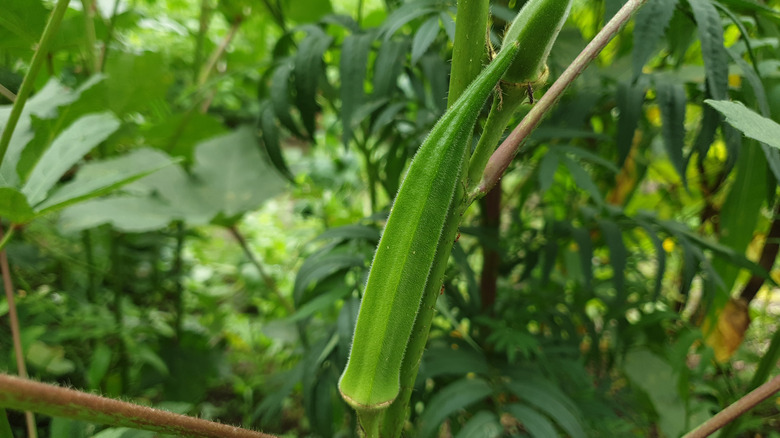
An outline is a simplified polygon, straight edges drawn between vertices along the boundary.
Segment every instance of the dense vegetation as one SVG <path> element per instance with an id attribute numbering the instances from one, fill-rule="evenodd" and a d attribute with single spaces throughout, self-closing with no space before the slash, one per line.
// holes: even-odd
<path id="1" fill-rule="evenodd" d="M 0 371 L 16 375 L 24 362 L 30 378 L 284 436 L 357 436 L 357 418 L 336 387 L 348 357 L 363 287 L 388 211 L 413 155 L 447 107 L 457 9 L 454 1 L 348 0 L 84 0 L 80 1 L 6 0 L 0 6 L 0 213 L 8 265 L 2 264 L 6 298 L 0 301 Z M 780 304 L 773 267 L 780 237 L 780 125 L 780 79 L 780 2 L 776 0 L 649 0 L 566 93 L 526 142 L 496 187 L 464 214 L 440 292 L 404 428 L 406 436 L 663 436 L 678 437 L 778 374 Z M 548 60 L 550 84 L 625 2 L 620 0 L 576 1 Z M 38 415 L 34 422 L 41 437 L 149 437 L 151 432 Z M 780 405 L 772 398 L 730 424 L 719 436 L 780 436 Z M 525 1 L 491 1 L 490 47 L 499 50 L 505 28 Z M 13 101 L 24 96 L 23 78 L 37 67 L 41 71 L 26 84 L 32 92 L 13 127 Z M 39 42 L 52 9 L 65 15 L 51 42 Z M 25 414 L 10 407 L 6 416 L 15 436 L 26 436 Z M 15 352 L 11 313 L 17 313 L 23 363 Z M 513 117 L 512 128 L 533 106 L 526 101 Z M 546 93 L 540 83 L 532 91 L 537 100 Z M 491 104 L 475 128 L 479 137 Z"/>

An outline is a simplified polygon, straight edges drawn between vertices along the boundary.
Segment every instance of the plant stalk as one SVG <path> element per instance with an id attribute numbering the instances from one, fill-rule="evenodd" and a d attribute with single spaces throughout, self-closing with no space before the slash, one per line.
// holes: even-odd
<path id="1" fill-rule="evenodd" d="M 723 410 L 692 431 L 682 437 L 684 438 L 703 438 L 712 434 L 757 405 L 780 391 L 780 374 L 769 381 L 744 396 L 734 403 Z"/>
<path id="2" fill-rule="evenodd" d="M 20 333 L 20 327 L 17 310 L 15 304 L 14 289 L 7 256 L 5 249 L 0 249 L 0 271 L 2 275 L 4 289 L 9 309 L 9 320 L 12 336 L 12 340 L 16 362 L 18 375 L 23 378 L 28 377 L 21 340 Z M 37 431 L 34 416 L 32 412 L 26 410 L 25 415 L 26 425 L 29 438 L 37 438 Z M 5 241 L 2 225 L 0 223 L 0 240 Z M 5 236 L 13 235 L 10 231 Z M 9 230 L 13 230 L 12 226 Z"/>
<path id="3" fill-rule="evenodd" d="M 186 437 L 223 438 L 274 438 L 270 435 L 164 411 L 56 386 L 0 374 L 0 407 L 33 410 L 42 414 L 75 420 L 121 427 L 127 427 Z"/>
<path id="4" fill-rule="evenodd" d="M 585 69 L 599 54 L 628 21 L 631 17 L 648 0 L 628 0 L 625 4 L 582 51 L 547 91 L 526 116 L 491 156 L 484 171 L 480 182 L 476 188 L 469 193 L 469 198 L 474 199 L 483 196 L 494 186 L 504 173 L 526 139 L 560 98 L 566 89 Z"/>
<path id="5" fill-rule="evenodd" d="M 11 137 L 21 115 L 24 106 L 33 89 L 35 80 L 47 56 L 48 52 L 50 46 L 68 7 L 69 0 L 58 0 L 45 27 L 37 48 L 33 56 L 29 70 L 25 75 L 21 85 L 7 122 L 0 137 L 0 162 L 1 164 L 10 143 Z"/>

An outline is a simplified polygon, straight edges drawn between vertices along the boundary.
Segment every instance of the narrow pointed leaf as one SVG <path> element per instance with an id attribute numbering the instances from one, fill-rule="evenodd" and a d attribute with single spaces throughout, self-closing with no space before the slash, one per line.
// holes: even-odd
<path id="1" fill-rule="evenodd" d="M 315 26 L 308 26 L 309 34 L 300 44 L 295 59 L 295 72 L 296 104 L 301 115 L 301 119 L 309 139 L 313 139 L 315 131 L 315 117 L 319 107 L 316 102 L 316 94 L 319 81 L 323 74 L 323 55 L 330 46 L 333 38 Z"/>
<path id="2" fill-rule="evenodd" d="M 559 436 L 549 419 L 537 411 L 529 407 L 519 404 L 512 404 L 506 407 L 507 412 L 519 421 L 532 437 L 537 438 L 546 438 Z"/>
<path id="3" fill-rule="evenodd" d="M 685 161 L 683 152 L 685 136 L 685 129 L 684 124 L 685 120 L 686 98 L 685 90 L 681 84 L 674 82 L 663 81 L 657 84 L 657 100 L 661 115 L 662 121 L 662 133 L 666 150 L 670 160 L 677 171 L 683 183 L 687 185 L 687 180 L 685 172 Z"/>
<path id="4" fill-rule="evenodd" d="M 428 49 L 435 39 L 438 34 L 440 29 L 438 16 L 434 16 L 423 23 L 415 34 L 412 44 L 412 64 L 416 64 L 420 58 Z"/>
<path id="5" fill-rule="evenodd" d="M 465 378 L 452 383 L 438 391 L 432 398 L 421 417 L 419 433 L 418 437 L 425 438 L 434 436 L 442 422 L 450 415 L 459 410 L 464 409 L 488 396 L 492 393 L 492 389 L 488 383 L 481 379 L 473 379 Z"/>
<path id="6" fill-rule="evenodd" d="M 635 17 L 633 58 L 632 63 L 633 65 L 634 77 L 639 77 L 645 64 L 651 57 L 663 35 L 671 19 L 678 0 L 649 0 L 637 13 Z"/>
<path id="7" fill-rule="evenodd" d="M 368 54 L 375 37 L 372 33 L 347 36 L 343 43 L 340 64 L 341 92 L 342 107 L 340 116 L 343 124 L 343 142 L 345 146 L 351 141 L 352 133 L 353 118 L 356 111 L 364 102 L 364 84 Z"/>
<path id="8" fill-rule="evenodd" d="M 710 0 L 688 0 L 697 24 L 697 28 L 702 48 L 702 55 L 705 66 L 709 93 L 716 99 L 726 99 L 728 92 L 728 58 L 724 46 L 722 22 L 719 14 Z"/>

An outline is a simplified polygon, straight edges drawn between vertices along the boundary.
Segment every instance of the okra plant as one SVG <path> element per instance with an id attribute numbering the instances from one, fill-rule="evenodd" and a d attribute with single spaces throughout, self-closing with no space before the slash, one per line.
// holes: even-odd
<path id="1" fill-rule="evenodd" d="M 440 242 L 452 240 L 450 222 L 457 220 L 470 202 L 462 188 L 478 180 L 473 176 L 481 174 L 489 156 L 516 108 L 525 98 L 525 90 L 544 81 L 546 74 L 546 60 L 571 6 L 571 1 L 551 0 L 532 0 L 525 5 L 506 33 L 501 49 L 492 61 L 472 82 L 435 125 L 414 158 L 396 196 L 373 261 L 361 304 L 349 359 L 339 384 L 341 395 L 357 412 L 362 427 L 367 436 L 380 436 L 384 412 L 396 399 L 402 386 L 401 377 L 404 359 L 417 318 L 427 318 L 418 314 L 427 289 L 438 289 L 441 279 L 431 271 L 437 259 L 446 261 L 452 244 L 440 248 Z M 502 79 L 498 93 L 507 86 L 523 91 L 505 96 L 497 95 L 485 132 L 469 166 L 467 158 L 473 130 L 483 104 Z M 428 332 L 414 334 L 424 338 Z M 413 358 L 415 367 L 420 358 Z"/>

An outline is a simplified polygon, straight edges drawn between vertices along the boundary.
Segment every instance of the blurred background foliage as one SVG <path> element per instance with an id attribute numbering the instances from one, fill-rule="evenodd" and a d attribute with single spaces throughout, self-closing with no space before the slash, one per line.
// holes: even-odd
<path id="1" fill-rule="evenodd" d="M 85 0 L 72 2 L 37 84 L 40 110 L 28 118 L 31 139 L 15 169 L 23 179 L 52 140 L 83 115 L 109 110 L 121 125 L 59 181 L 63 186 L 93 165 L 135 154 L 164 168 L 103 197 L 79 203 L 25 225 L 7 246 L 18 303 L 25 356 L 32 377 L 287 436 L 355 436 L 356 421 L 335 386 L 346 361 L 361 290 L 386 213 L 411 156 L 445 107 L 456 10 L 454 2 L 434 0 Z M 709 98 L 739 100 L 762 115 L 780 122 L 780 2 L 773 0 L 651 0 L 576 83 L 524 147 L 498 187 L 463 218 L 412 401 L 408 436 L 437 436 L 679 436 L 778 372 L 780 304 L 773 267 L 780 231 L 776 197 L 780 152 L 742 136 L 702 101 Z M 43 0 L 5 0 L 0 8 L 0 85 L 16 93 L 52 3 Z M 549 60 L 554 79 L 623 3 L 619 0 L 576 1 Z M 778 399 L 770 399 L 719 436 L 780 436 Z M 42 436 L 142 437 L 150 433 L 37 417 Z M 492 1 L 491 41 L 498 46 L 504 26 L 524 1 Z M 0 369 L 15 373 L 9 325 L 0 326 Z M 23 414 L 10 412 L 11 423 L 22 437 Z M 45 86 L 62 99 L 43 99 Z"/>

